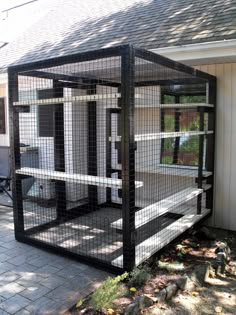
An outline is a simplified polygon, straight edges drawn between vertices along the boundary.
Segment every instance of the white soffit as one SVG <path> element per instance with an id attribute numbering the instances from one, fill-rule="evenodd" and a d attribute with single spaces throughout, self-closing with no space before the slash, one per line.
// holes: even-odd
<path id="1" fill-rule="evenodd" d="M 232 39 L 234 40 L 229 40 L 213 42 L 201 43 L 190 45 L 177 46 L 169 47 L 154 49 L 152 51 L 159 54 L 174 60 L 182 62 L 189 65 L 198 65 L 218 63 L 231 63 L 236 62 L 236 39 Z"/>

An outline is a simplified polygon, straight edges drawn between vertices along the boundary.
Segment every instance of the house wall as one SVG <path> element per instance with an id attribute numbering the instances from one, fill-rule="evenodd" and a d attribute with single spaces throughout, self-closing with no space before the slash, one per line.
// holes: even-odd
<path id="1" fill-rule="evenodd" d="M 209 222 L 213 226 L 226 229 L 236 230 L 236 195 L 235 191 L 236 183 L 236 123 L 235 125 L 236 117 L 236 63 L 227 63 L 223 64 L 217 64 L 200 66 L 196 66 L 196 68 L 216 76 L 217 78 L 217 106 L 216 129 L 215 174 L 215 189 L 214 212 L 212 217 Z"/>

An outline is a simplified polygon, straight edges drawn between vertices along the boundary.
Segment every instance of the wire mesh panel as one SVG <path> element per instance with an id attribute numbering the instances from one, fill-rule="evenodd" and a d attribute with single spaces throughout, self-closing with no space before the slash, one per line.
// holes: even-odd
<path id="1" fill-rule="evenodd" d="M 128 46 L 102 50 L 15 67 L 9 68 L 9 85 L 12 120 L 12 147 L 14 167 L 14 199 L 15 227 L 17 239 L 47 246 L 75 256 L 102 263 L 114 268 L 130 269 L 139 264 L 209 212 L 212 207 L 214 128 L 214 78 L 156 55 Z"/>
<path id="2" fill-rule="evenodd" d="M 168 243 L 182 232 L 189 227 L 188 219 L 194 220 L 194 216 L 198 219 L 197 214 L 208 212 L 201 196 L 208 187 L 202 181 L 203 176 L 211 176 L 212 172 L 206 172 L 206 143 L 208 136 L 212 136 L 213 130 L 208 130 L 208 118 L 207 109 L 212 108 L 208 101 L 208 81 L 204 78 L 199 78 L 192 73 L 184 71 L 184 67 L 176 67 L 175 63 L 170 63 L 165 59 L 159 58 L 146 53 L 138 52 L 135 61 L 135 139 L 137 143 L 137 149 L 135 155 L 135 179 L 143 182 L 143 186 L 139 190 L 135 189 L 135 202 L 137 209 L 135 216 L 135 226 L 137 232 L 135 261 L 137 265 Z"/>

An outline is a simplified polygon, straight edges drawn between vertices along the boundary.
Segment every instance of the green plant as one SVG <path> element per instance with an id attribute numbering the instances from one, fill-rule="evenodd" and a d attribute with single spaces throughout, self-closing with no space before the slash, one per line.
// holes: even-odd
<path id="1" fill-rule="evenodd" d="M 96 289 L 91 298 L 91 302 L 93 306 L 96 310 L 108 309 L 113 307 L 113 301 L 125 295 L 127 291 L 125 288 L 120 285 L 120 282 L 127 278 L 128 277 L 128 273 L 127 272 L 123 274 L 114 278 L 110 277 L 107 278 L 100 287 Z"/>
<path id="2" fill-rule="evenodd" d="M 162 158 L 162 163 L 165 164 L 173 164 L 173 157 L 167 156 L 166 156 Z"/>
<path id="3" fill-rule="evenodd" d="M 149 270 L 146 269 L 148 268 L 136 268 L 130 273 L 130 277 L 129 281 L 131 286 L 136 287 L 140 287 L 146 283 L 146 282 L 150 277 L 151 276 Z"/>

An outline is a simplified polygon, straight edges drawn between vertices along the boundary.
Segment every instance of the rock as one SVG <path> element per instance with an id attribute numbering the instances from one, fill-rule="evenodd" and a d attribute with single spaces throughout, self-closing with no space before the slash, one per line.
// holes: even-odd
<path id="1" fill-rule="evenodd" d="M 136 303 L 134 302 L 132 303 L 126 307 L 124 311 L 124 315 L 139 315 L 140 313 L 139 305 Z"/>
<path id="2" fill-rule="evenodd" d="M 176 295 L 178 288 L 176 284 L 171 284 L 167 286 L 166 289 L 166 300 L 168 300 L 172 298 L 172 297 Z"/>
<path id="3" fill-rule="evenodd" d="M 177 261 L 173 262 L 166 262 L 158 261 L 158 267 L 161 269 L 167 269 L 169 271 L 181 271 L 185 269 L 184 264 Z"/>
<path id="4" fill-rule="evenodd" d="M 153 300 L 145 295 L 144 295 L 140 297 L 138 302 L 139 306 L 139 307 L 141 310 L 149 307 L 153 305 Z"/>
<path id="5" fill-rule="evenodd" d="M 153 300 L 147 296 L 143 295 L 144 296 L 140 296 L 135 299 L 134 302 L 127 306 L 124 312 L 125 315 L 137 315 L 141 313 L 141 310 L 145 309 L 153 305 Z"/>
<path id="6" fill-rule="evenodd" d="M 204 263 L 202 264 L 197 266 L 189 276 L 192 281 L 193 281 L 195 285 L 200 286 L 204 284 L 208 279 L 209 277 L 210 263 Z"/>
<path id="7" fill-rule="evenodd" d="M 165 288 L 161 289 L 163 290 L 160 290 L 156 296 L 157 300 L 157 302 L 161 303 L 165 301 L 166 299 L 167 293 Z"/>
<path id="8" fill-rule="evenodd" d="M 195 289 L 195 285 L 193 281 L 186 275 L 182 277 L 181 276 L 178 280 L 177 278 L 176 284 L 178 287 L 180 289 L 184 291 L 184 290 L 191 291 Z"/>
<path id="9" fill-rule="evenodd" d="M 216 239 L 216 235 L 212 232 L 206 227 L 205 226 L 203 227 L 197 231 L 196 231 L 193 233 L 194 237 L 195 237 L 201 240 L 214 240 Z"/>

